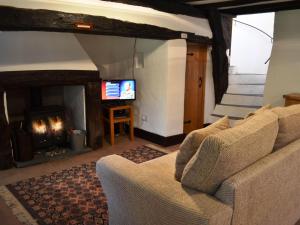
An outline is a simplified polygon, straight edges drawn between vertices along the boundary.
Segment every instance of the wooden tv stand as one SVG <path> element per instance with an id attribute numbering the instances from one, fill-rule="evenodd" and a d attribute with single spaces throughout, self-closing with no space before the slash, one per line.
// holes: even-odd
<path id="1" fill-rule="evenodd" d="M 120 106 L 114 105 L 104 105 L 103 108 L 103 122 L 102 120 L 103 126 L 103 140 L 104 142 L 105 135 L 105 131 L 104 126 L 105 128 L 105 123 L 109 123 L 110 133 L 110 143 L 112 146 L 115 142 L 115 135 L 114 127 L 118 122 L 120 129 L 120 133 L 125 133 L 121 124 L 128 123 L 129 127 L 129 137 L 132 142 L 134 139 L 134 117 L 133 106 L 131 105 L 118 105 Z M 118 111 L 119 113 L 120 111 L 124 111 L 124 113 L 118 115 Z"/>

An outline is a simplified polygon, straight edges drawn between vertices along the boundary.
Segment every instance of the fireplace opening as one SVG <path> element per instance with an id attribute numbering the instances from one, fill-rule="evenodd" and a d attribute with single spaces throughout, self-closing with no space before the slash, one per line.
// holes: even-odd
<path id="1" fill-rule="evenodd" d="M 71 150 L 70 136 L 73 130 L 86 130 L 85 93 L 85 86 L 81 85 L 73 86 L 56 86 L 32 88 L 14 89 L 7 90 L 7 104 L 10 123 L 13 131 L 12 135 L 14 155 L 16 156 L 25 155 L 20 153 L 24 147 L 25 134 L 30 141 L 26 140 L 27 144 L 26 151 L 30 151 L 31 147 L 33 157 L 49 156 L 54 156 L 64 154 Z M 28 157 L 25 157 L 25 160 L 19 157 L 16 161 L 28 161 Z M 22 138 L 18 138 L 23 134 Z M 31 146 L 27 146 L 29 142 Z"/>

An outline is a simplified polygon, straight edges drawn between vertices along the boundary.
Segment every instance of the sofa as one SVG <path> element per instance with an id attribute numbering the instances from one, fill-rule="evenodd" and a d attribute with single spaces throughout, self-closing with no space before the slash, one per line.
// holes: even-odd
<path id="1" fill-rule="evenodd" d="M 113 155 L 102 158 L 96 164 L 97 173 L 107 197 L 109 214 L 109 224 L 114 225 L 294 225 L 300 218 L 300 150 L 300 105 L 295 108 L 273 110 L 275 119 L 266 123 L 262 122 L 270 118 L 270 114 L 259 112 L 260 116 L 252 115 L 235 127 L 224 130 L 214 136 L 210 134 L 201 143 L 193 157 L 188 163 L 193 162 L 192 166 L 199 164 L 199 157 L 203 157 L 205 145 L 227 147 L 225 156 L 219 157 L 217 161 L 219 169 L 218 173 L 225 171 L 226 175 L 214 177 L 211 171 L 204 181 L 220 179 L 216 182 L 207 182 L 214 185 L 205 185 L 192 182 L 190 187 L 188 181 L 192 179 L 199 180 L 196 169 L 189 173 L 191 165 L 184 170 L 182 179 L 175 179 L 177 159 L 180 151 L 171 153 L 159 158 L 139 164 L 135 163 L 117 155 Z M 242 148 L 235 140 L 228 144 L 228 135 L 233 136 L 248 144 Z M 245 155 L 252 158 L 247 164 L 238 162 L 237 154 L 241 158 Z M 238 163 L 238 171 L 227 170 L 226 165 Z M 272 147 L 271 152 L 261 153 L 264 149 Z M 217 140 L 220 144 L 212 144 L 212 136 Z M 252 151 L 257 152 L 255 158 L 251 157 Z M 231 149 L 241 152 L 235 154 Z M 226 160 L 237 160 L 229 163 Z M 290 129 L 294 133 L 287 133 Z M 255 143 L 255 138 L 260 143 Z M 279 137 L 281 142 L 277 143 Z M 283 142 L 288 139 L 288 143 Z M 275 150 L 273 146 L 277 146 Z"/>

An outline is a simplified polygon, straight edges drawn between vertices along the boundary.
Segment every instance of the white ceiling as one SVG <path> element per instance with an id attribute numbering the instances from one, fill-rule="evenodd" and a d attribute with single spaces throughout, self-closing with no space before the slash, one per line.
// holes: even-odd
<path id="1" fill-rule="evenodd" d="M 215 8 L 221 11 L 228 13 L 238 14 L 240 11 L 242 15 L 247 12 L 253 13 L 258 12 L 268 12 L 281 10 L 296 9 L 300 8 L 300 0 L 259 0 L 261 1 L 249 0 L 240 1 L 238 0 L 180 0 L 183 2 L 204 10 L 210 8 Z"/>

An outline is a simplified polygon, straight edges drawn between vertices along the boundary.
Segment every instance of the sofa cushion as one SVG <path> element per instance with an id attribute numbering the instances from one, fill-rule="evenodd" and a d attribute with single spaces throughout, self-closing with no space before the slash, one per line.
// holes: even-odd
<path id="1" fill-rule="evenodd" d="M 265 112 L 267 110 L 271 109 L 271 105 L 270 104 L 266 104 L 268 105 L 265 105 L 256 110 L 256 111 L 248 113 L 245 118 L 248 118 L 257 114 Z"/>
<path id="2" fill-rule="evenodd" d="M 217 121 L 209 126 L 205 128 L 193 131 L 187 135 L 187 136 L 181 145 L 176 158 L 176 165 L 175 176 L 176 180 L 180 181 L 182 176 L 183 171 L 186 165 L 196 152 L 199 147 L 204 139 L 208 136 L 212 134 L 215 134 L 220 131 L 226 129 L 230 127 L 229 122 L 229 120 L 227 116 L 226 116 L 221 119 Z"/>
<path id="3" fill-rule="evenodd" d="M 188 163 L 184 170 L 181 181 L 183 185 L 209 194 L 213 194 L 224 180 L 245 168 L 251 164 L 272 152 L 272 151 L 278 130 L 278 116 L 274 113 L 270 111 L 265 111 L 265 112 L 255 115 L 250 118 L 244 123 L 238 126 L 222 131 L 210 136 L 205 139 L 196 153 Z"/>
<path id="4" fill-rule="evenodd" d="M 279 119 L 279 129 L 277 138 L 274 146 L 274 150 L 277 150 L 296 140 L 300 138 L 300 104 L 296 105 L 294 105 L 287 107 L 277 107 L 271 110 L 278 115 Z"/>
<path id="5" fill-rule="evenodd" d="M 235 122 L 234 126 L 237 126 L 242 124 L 246 122 L 250 117 L 258 114 L 261 113 L 266 112 L 264 111 L 269 110 L 271 109 L 271 105 L 269 104 L 264 106 L 263 106 L 256 110 L 256 111 L 248 113 L 244 118 L 244 119 L 239 120 L 236 122 Z"/>

